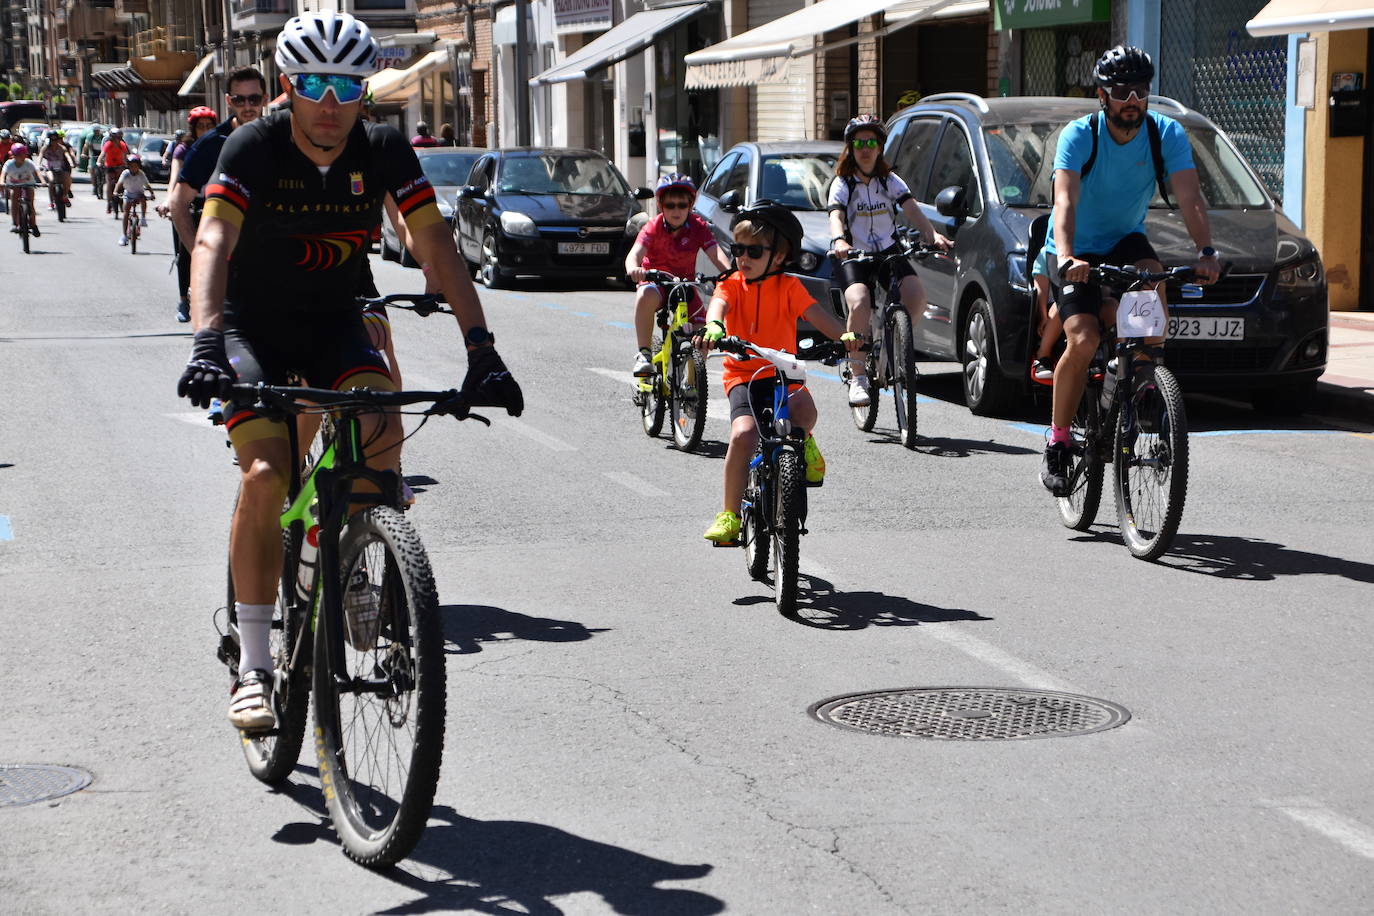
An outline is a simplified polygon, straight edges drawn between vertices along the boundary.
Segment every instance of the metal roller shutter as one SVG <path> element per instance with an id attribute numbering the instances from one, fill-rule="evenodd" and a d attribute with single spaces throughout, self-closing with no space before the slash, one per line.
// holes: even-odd
<path id="1" fill-rule="evenodd" d="M 814 57 L 808 55 L 791 60 L 787 82 L 757 84 L 750 92 L 751 140 L 808 140 L 813 98 Z M 748 27 L 752 29 L 799 10 L 808 4 L 803 0 L 751 0 L 748 12 Z"/>

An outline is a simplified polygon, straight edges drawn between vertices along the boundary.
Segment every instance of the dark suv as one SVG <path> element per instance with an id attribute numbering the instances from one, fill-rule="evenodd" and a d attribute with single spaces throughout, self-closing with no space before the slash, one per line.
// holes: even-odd
<path id="1" fill-rule="evenodd" d="M 1030 223 L 1051 209 L 1053 163 L 1059 132 L 1068 122 L 1098 109 L 1095 100 L 1037 97 L 986 99 L 962 92 L 931 95 L 890 119 L 886 158 L 909 185 L 936 229 L 956 241 L 955 259 L 926 259 L 917 265 L 930 301 L 914 332 L 917 350 L 934 358 L 961 362 L 966 402 L 975 414 L 1005 411 L 1030 390 L 1028 367 L 1033 347 L 1033 300 L 1026 255 Z M 1259 410 L 1298 411 L 1326 366 L 1328 316 L 1326 279 L 1318 251 L 1279 209 L 1227 137 L 1205 117 L 1168 98 L 1152 96 L 1151 108 L 1180 122 L 1187 131 L 1209 212 L 1214 244 L 1230 273 L 1198 299 L 1170 301 L 1170 335 L 1165 357 L 1188 391 L 1228 389 L 1247 393 Z M 1146 222 L 1148 235 L 1165 266 L 1193 263 L 1197 254 L 1181 217 L 1156 195 Z"/>

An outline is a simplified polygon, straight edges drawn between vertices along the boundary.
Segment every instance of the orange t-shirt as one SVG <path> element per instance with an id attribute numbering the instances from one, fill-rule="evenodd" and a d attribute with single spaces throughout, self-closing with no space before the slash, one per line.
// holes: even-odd
<path id="1" fill-rule="evenodd" d="M 797 348 L 796 322 L 815 302 L 800 280 L 793 276 L 785 274 L 771 276 L 761 282 L 746 283 L 737 270 L 717 285 L 714 297 L 723 299 L 728 306 L 724 319 L 727 335 L 738 337 L 756 345 L 784 350 L 795 353 Z M 729 355 L 724 361 L 724 387 L 727 392 L 740 383 L 751 381 L 759 369 L 767 367 L 758 377 L 770 377 L 776 374 L 773 364 L 761 358 L 740 359 Z"/>

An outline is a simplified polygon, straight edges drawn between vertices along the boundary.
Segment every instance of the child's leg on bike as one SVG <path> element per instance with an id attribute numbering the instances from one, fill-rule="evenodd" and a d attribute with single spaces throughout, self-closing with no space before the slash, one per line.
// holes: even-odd
<path id="1" fill-rule="evenodd" d="M 870 333 L 871 297 L 868 285 L 864 281 L 847 284 L 844 291 L 844 298 L 848 311 L 846 330 L 861 336 L 866 336 Z M 849 359 L 852 374 L 856 378 L 866 375 L 865 361 L 862 357 L 854 358 Z"/>
<path id="2" fill-rule="evenodd" d="M 638 349 L 645 350 L 650 348 L 655 315 L 664 300 L 663 292 L 657 284 L 643 283 L 637 288 L 635 303 L 635 321 L 636 341 Z"/>

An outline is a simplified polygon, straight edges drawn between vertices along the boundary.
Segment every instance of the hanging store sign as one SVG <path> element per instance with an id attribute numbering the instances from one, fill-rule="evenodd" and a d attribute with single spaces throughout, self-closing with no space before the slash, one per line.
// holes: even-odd
<path id="1" fill-rule="evenodd" d="M 609 29 L 612 25 L 611 0 L 554 0 L 555 34 L 566 34 Z"/>
<path id="2" fill-rule="evenodd" d="M 1070 24 L 1111 21 L 1111 0 L 995 0 L 995 26 L 996 30 L 1041 28 Z"/>

